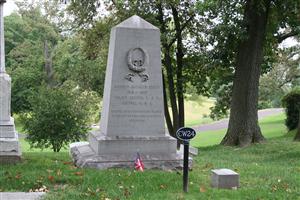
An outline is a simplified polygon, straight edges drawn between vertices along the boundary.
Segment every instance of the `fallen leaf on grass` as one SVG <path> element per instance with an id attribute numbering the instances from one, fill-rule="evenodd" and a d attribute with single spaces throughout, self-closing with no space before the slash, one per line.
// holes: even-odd
<path id="1" fill-rule="evenodd" d="M 63 162 L 64 165 L 73 165 L 73 162 Z"/>
<path id="2" fill-rule="evenodd" d="M 89 188 L 87 189 L 88 191 L 89 196 L 95 196 L 96 194 L 96 192 Z"/>
<path id="3" fill-rule="evenodd" d="M 79 176 L 83 176 L 83 172 L 77 171 L 79 172 L 74 172 L 74 175 Z"/>
<path id="4" fill-rule="evenodd" d="M 206 186 L 201 185 L 203 186 L 200 186 L 200 189 L 199 189 L 201 193 L 203 193 L 207 191 L 205 187 Z"/>
<path id="5" fill-rule="evenodd" d="M 273 185 L 271 191 L 272 189 L 272 192 L 278 191 L 276 190 L 278 189 L 276 185 Z"/>
<path id="6" fill-rule="evenodd" d="M 166 186 L 162 184 L 160 185 L 160 189 L 166 189 Z"/>
<path id="7" fill-rule="evenodd" d="M 21 174 L 17 174 L 15 177 L 15 179 L 20 179 L 22 177 Z"/>
<path id="8" fill-rule="evenodd" d="M 54 181 L 54 177 L 49 175 L 48 178 L 49 181 L 53 183 Z"/>
<path id="9" fill-rule="evenodd" d="M 58 175 L 56 176 L 61 176 L 62 174 L 62 172 L 59 168 L 56 173 Z"/>
<path id="10" fill-rule="evenodd" d="M 61 189 L 59 190 L 64 190 L 69 186 L 66 184 L 61 185 L 63 184 L 56 184 L 55 186 L 54 184 L 54 189 L 57 190 Z"/>
<path id="11" fill-rule="evenodd" d="M 213 164 L 211 163 L 206 163 L 204 167 L 201 169 L 208 169 L 213 168 Z"/>
<path id="12" fill-rule="evenodd" d="M 49 191 L 47 187 L 43 185 L 42 187 L 34 189 L 30 189 L 29 192 L 49 192 Z"/>
<path id="13" fill-rule="evenodd" d="M 286 192 L 291 193 L 292 191 L 292 190 L 288 188 L 287 190 L 286 188 Z"/>
<path id="14" fill-rule="evenodd" d="M 127 199 L 131 194 L 127 188 L 125 188 L 123 194 Z"/>
<path id="15" fill-rule="evenodd" d="M 97 188 L 96 190 L 97 194 L 99 192 L 101 192 L 105 190 L 101 188 Z"/>
<path id="16" fill-rule="evenodd" d="M 77 168 L 77 167 L 73 165 L 71 167 L 70 165 L 70 170 L 78 169 Z"/>
<path id="17" fill-rule="evenodd" d="M 289 184 L 285 183 L 284 182 L 282 186 L 285 190 L 289 189 Z"/>

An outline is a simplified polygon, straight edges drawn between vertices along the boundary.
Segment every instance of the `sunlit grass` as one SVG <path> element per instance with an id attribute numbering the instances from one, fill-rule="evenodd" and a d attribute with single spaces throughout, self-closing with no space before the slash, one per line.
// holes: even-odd
<path id="1" fill-rule="evenodd" d="M 200 99 L 202 100 L 194 101 L 190 101 L 192 100 L 185 101 L 185 116 L 186 122 L 185 120 L 186 126 L 192 126 L 196 125 L 209 123 L 213 121 L 213 120 L 209 118 L 210 110 L 210 109 L 214 104 L 214 100 L 205 98 L 204 97 Z"/>
<path id="2" fill-rule="evenodd" d="M 286 128 L 284 124 L 285 115 L 283 113 L 281 114 L 267 117 L 263 119 L 259 122 L 263 136 L 267 138 L 271 138 L 283 136 L 287 132 Z M 197 147 L 201 147 L 214 145 L 219 144 L 225 135 L 227 130 L 228 129 L 221 129 L 221 130 L 198 132 L 196 137 L 191 142 L 192 146 Z"/>

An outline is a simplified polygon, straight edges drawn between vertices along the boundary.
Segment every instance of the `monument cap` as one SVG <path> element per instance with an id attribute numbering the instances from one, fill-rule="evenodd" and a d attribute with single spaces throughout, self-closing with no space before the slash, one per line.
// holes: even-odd
<path id="1" fill-rule="evenodd" d="M 159 29 L 148 22 L 140 17 L 136 15 L 133 15 L 133 16 L 122 22 L 115 27 L 120 28 L 124 28 L 141 29 L 150 29 L 159 30 Z"/>

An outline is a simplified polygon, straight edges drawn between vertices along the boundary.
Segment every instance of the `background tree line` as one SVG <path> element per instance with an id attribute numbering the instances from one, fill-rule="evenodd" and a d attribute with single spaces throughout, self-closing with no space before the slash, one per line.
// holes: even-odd
<path id="1" fill-rule="evenodd" d="M 19 11 L 5 18 L 6 38 L 7 68 L 12 76 L 13 84 L 13 91 L 12 104 L 14 113 L 27 113 L 32 111 L 32 97 L 36 96 L 40 89 L 45 87 L 55 89 L 73 86 L 79 90 L 81 95 L 91 95 L 98 99 L 102 96 L 110 29 L 115 25 L 134 14 L 138 15 L 161 29 L 161 40 L 166 122 L 170 134 L 174 136 L 177 129 L 185 124 L 184 109 L 184 101 L 187 91 L 195 91 L 199 95 L 217 98 L 216 104 L 212 111 L 211 116 L 216 119 L 226 116 L 230 112 L 230 120 L 228 132 L 222 143 L 226 145 L 237 145 L 244 146 L 265 140 L 259 129 L 257 118 L 257 108 L 280 106 L 280 98 L 291 89 L 299 84 L 299 46 L 283 49 L 279 48 L 279 44 L 289 37 L 299 38 L 300 22 L 299 12 L 300 8 L 298 1 L 246 0 L 222 1 L 216 0 L 194 1 L 179 1 L 175 0 L 157 1 L 125 1 L 74 0 L 65 2 L 53 0 L 43 3 L 18 3 Z M 262 81 L 259 86 L 259 77 Z"/>

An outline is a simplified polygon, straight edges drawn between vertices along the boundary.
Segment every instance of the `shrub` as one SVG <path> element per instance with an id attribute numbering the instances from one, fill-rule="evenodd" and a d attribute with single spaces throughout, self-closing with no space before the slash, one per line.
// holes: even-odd
<path id="1" fill-rule="evenodd" d="M 299 87 L 294 89 L 291 92 L 284 96 L 282 100 L 282 104 L 285 109 L 285 110 L 287 117 L 285 121 L 285 123 L 287 127 L 289 130 L 293 130 L 297 128 L 299 119 L 300 105 L 300 89 Z"/>
<path id="2" fill-rule="evenodd" d="M 94 93 L 86 92 L 82 92 L 71 84 L 56 88 L 50 88 L 43 86 L 39 89 L 39 93 L 30 99 L 31 107 L 31 112 L 22 115 L 22 120 L 24 124 L 24 129 L 28 134 L 27 139 L 32 147 L 39 148 L 46 148 L 51 147 L 54 152 L 59 152 L 63 146 L 68 144 L 71 142 L 75 142 L 85 138 L 91 123 L 91 117 L 94 116 L 92 112 L 98 112 L 97 106 L 99 102 Z"/>
<path id="3" fill-rule="evenodd" d="M 230 108 L 231 99 L 232 95 L 232 89 L 233 85 L 231 84 L 227 84 L 229 85 L 225 85 L 221 86 L 218 90 L 216 90 L 214 95 L 216 98 L 215 106 L 211 108 L 210 109 L 211 113 L 210 114 L 210 118 L 212 118 L 214 120 L 218 120 L 223 118 L 228 117 L 228 112 Z"/>

